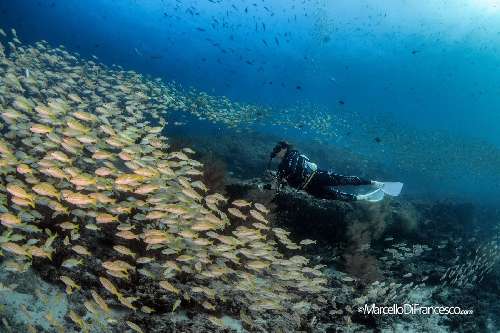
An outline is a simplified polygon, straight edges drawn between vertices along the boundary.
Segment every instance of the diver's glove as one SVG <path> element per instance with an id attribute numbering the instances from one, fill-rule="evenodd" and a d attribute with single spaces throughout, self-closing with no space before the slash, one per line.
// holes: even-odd
<path id="1" fill-rule="evenodd" d="M 376 188 L 381 189 L 384 185 L 384 183 L 382 182 L 372 180 L 371 183 L 371 185 L 375 186 Z"/>

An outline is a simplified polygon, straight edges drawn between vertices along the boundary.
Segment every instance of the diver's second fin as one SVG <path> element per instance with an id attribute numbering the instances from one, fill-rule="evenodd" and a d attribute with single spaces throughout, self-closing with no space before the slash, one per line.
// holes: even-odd
<path id="1" fill-rule="evenodd" d="M 365 195 L 364 201 L 365 200 L 371 202 L 376 202 L 381 201 L 384 197 L 384 192 L 380 189 L 376 189 L 376 190 Z"/>
<path id="2" fill-rule="evenodd" d="M 382 188 L 381 189 L 384 193 L 390 196 L 399 196 L 403 187 L 404 184 L 400 182 L 384 182 L 384 184 Z"/>

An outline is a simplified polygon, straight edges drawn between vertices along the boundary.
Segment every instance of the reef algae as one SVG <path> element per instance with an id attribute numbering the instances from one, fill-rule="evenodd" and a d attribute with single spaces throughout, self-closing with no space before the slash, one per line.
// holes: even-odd
<path id="1" fill-rule="evenodd" d="M 84 307 L 68 308 L 65 319 L 75 331 L 93 331 L 98 327 L 111 330 L 129 329 L 140 332 L 175 330 L 175 314 L 187 310 L 205 319 L 205 327 L 193 326 L 192 331 L 215 331 L 240 324 L 250 330 L 296 330 L 307 323 L 311 309 L 319 309 L 324 299 L 317 296 L 325 290 L 327 281 L 318 267 L 310 267 L 306 258 L 298 255 L 286 256 L 278 249 L 275 238 L 291 247 L 298 246 L 279 230 L 266 226 L 265 207 L 253 202 L 237 209 L 244 219 L 228 214 L 231 203 L 220 193 L 206 194 L 209 189 L 201 182 L 203 164 L 190 157 L 195 152 L 187 147 L 176 151 L 170 150 L 167 137 L 163 136 L 164 116 L 169 110 L 186 108 L 186 96 L 176 94 L 176 89 L 157 80 L 148 79 L 137 73 L 84 60 L 60 47 L 54 48 L 44 41 L 31 45 L 22 45 L 13 29 L 8 50 L 0 49 L 2 137 L 0 141 L 1 201 L 3 213 L 10 214 L 0 228 L 0 245 L 3 263 L 9 271 L 24 275 L 31 265 L 45 280 L 56 283 Z M 47 319 L 53 331 L 65 327 L 60 316 Z M 161 327 L 155 327 L 156 319 L 164 318 Z"/>

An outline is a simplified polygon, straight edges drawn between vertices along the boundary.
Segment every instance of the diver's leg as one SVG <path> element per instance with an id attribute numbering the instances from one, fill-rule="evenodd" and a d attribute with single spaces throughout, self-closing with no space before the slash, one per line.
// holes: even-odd
<path id="1" fill-rule="evenodd" d="M 334 200 L 351 201 L 355 201 L 356 199 L 356 195 L 350 194 L 343 192 L 340 191 L 332 187 L 324 187 L 319 190 L 312 193 L 311 194 L 319 198 L 324 199 Z"/>
<path id="2" fill-rule="evenodd" d="M 325 174 L 329 177 L 325 177 L 325 185 L 332 186 L 356 185 L 370 185 L 371 181 L 370 180 L 366 180 L 356 176 L 346 176 L 338 174 L 336 174 L 330 171 L 325 171 Z"/>

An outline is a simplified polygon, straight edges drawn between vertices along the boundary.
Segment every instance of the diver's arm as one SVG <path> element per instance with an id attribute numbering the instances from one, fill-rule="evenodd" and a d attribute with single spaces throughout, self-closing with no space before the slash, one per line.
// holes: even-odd
<path id="1" fill-rule="evenodd" d="M 280 168 L 276 174 L 276 176 L 273 180 L 272 185 L 272 189 L 276 190 L 276 192 L 279 192 L 281 190 L 285 183 L 283 170 Z"/>
<path id="2" fill-rule="evenodd" d="M 284 184 L 284 183 L 279 181 L 276 179 L 275 179 L 270 183 L 268 183 L 263 186 L 263 189 L 268 190 L 276 190 L 276 192 L 279 192 L 282 188 Z"/>
<path id="3" fill-rule="evenodd" d="M 276 172 L 272 171 L 269 171 L 269 173 L 272 177 L 272 180 L 268 183 L 263 186 L 263 189 L 268 190 L 273 190 L 280 191 L 283 186 L 285 182 L 284 177 L 284 171 L 282 167 L 280 166 Z"/>

